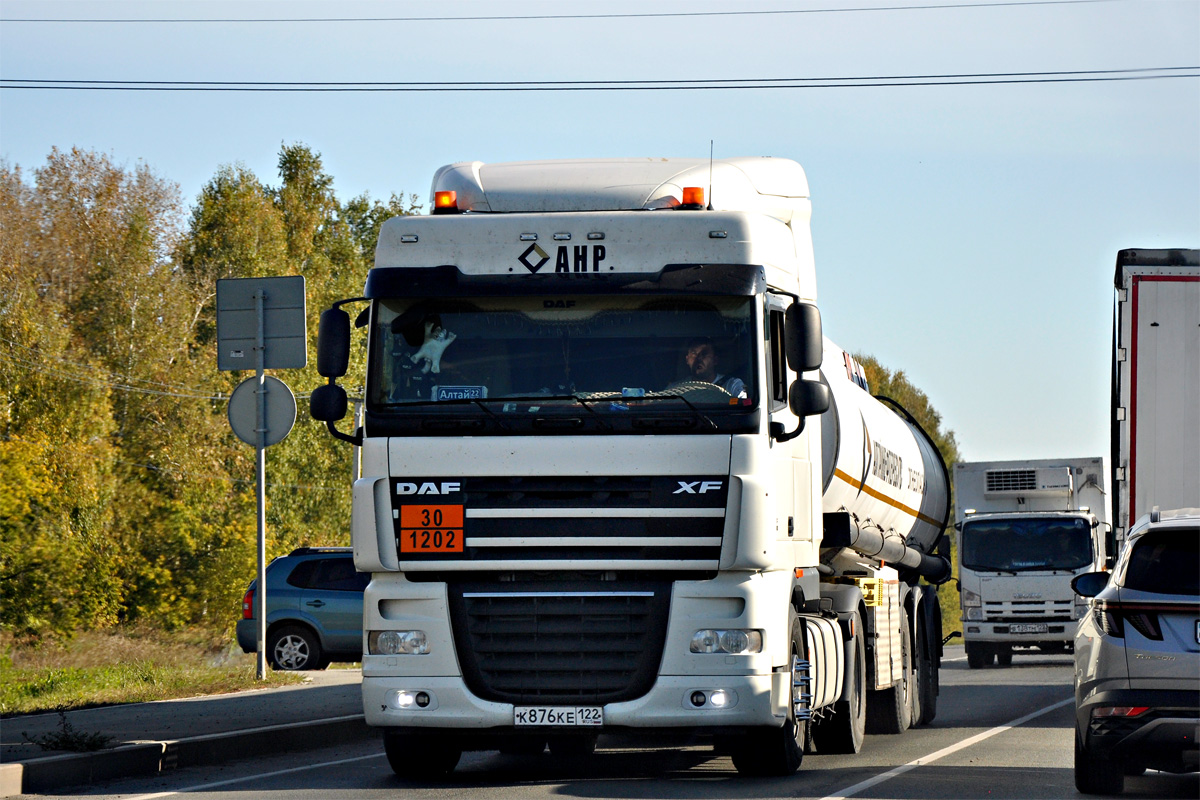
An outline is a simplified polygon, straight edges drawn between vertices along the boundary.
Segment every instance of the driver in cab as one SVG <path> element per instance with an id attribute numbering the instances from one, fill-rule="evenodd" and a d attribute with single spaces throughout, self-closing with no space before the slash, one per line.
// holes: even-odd
<path id="1" fill-rule="evenodd" d="M 684 357 L 689 374 L 688 380 L 710 383 L 723 389 L 735 398 L 746 398 L 744 382 L 738 377 L 723 374 L 718 370 L 719 358 L 710 338 L 700 337 L 689 341 Z"/>

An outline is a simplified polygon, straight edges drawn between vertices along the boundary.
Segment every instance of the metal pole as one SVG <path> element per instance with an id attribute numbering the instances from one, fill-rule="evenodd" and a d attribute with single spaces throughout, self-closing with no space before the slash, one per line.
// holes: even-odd
<path id="1" fill-rule="evenodd" d="M 265 332 L 264 311 L 265 291 L 260 289 L 255 292 L 255 304 L 257 319 L 256 352 L 256 477 L 257 525 L 257 591 L 256 595 L 257 639 L 256 676 L 258 680 L 266 680 L 266 625 L 267 604 L 266 569 L 265 468 L 266 403 L 265 364 Z"/>

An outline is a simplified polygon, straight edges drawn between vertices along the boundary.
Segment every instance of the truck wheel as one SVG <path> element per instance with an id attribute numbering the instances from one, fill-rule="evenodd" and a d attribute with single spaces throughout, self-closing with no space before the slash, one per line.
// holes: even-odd
<path id="1" fill-rule="evenodd" d="M 848 699 L 835 702 L 831 708 L 832 714 L 815 720 L 812 725 L 812 738 L 818 752 L 822 754 L 854 754 L 860 751 L 864 740 L 866 719 L 866 666 L 865 643 L 861 621 L 856 611 L 851 618 L 855 633 L 853 641 L 853 659 L 847 670 L 847 679 L 850 683 Z"/>
<path id="2" fill-rule="evenodd" d="M 900 633 L 902 672 L 901 679 L 891 687 L 871 692 L 868 699 L 866 727 L 869 734 L 901 734 L 911 726 L 911 703 L 908 692 L 915 689 L 912 677 L 912 670 L 909 641 L 909 625 L 906 614 L 901 610 L 901 629 Z"/>
<path id="3" fill-rule="evenodd" d="M 990 664 L 992 659 L 992 652 L 986 643 L 965 642 L 964 646 L 966 653 L 969 668 L 976 669 L 982 668 Z"/>
<path id="4" fill-rule="evenodd" d="M 1011 646 L 1002 645 L 998 645 L 995 654 L 998 666 L 1005 667 L 1011 666 L 1013 658 L 1013 652 Z"/>
<path id="5" fill-rule="evenodd" d="M 927 724 L 936 718 L 938 689 L 938 660 L 933 656 L 935 644 L 930 641 L 931 636 L 940 635 L 926 627 L 923 634 L 917 637 L 917 679 L 916 683 L 917 691 L 920 695 L 920 717 L 913 720 L 913 724 Z"/>
<path id="6" fill-rule="evenodd" d="M 732 755 L 732 761 L 739 774 L 747 776 L 786 776 L 795 773 L 801 765 L 808 736 L 808 720 L 797 720 L 796 706 L 802 702 L 800 695 L 807 692 L 807 688 L 798 684 L 800 673 L 800 663 L 805 657 L 805 641 L 804 632 L 800 621 L 792 612 L 790 659 L 790 678 L 789 685 L 791 694 L 786 721 L 780 728 L 761 729 L 748 733 L 735 743 Z"/>
<path id="7" fill-rule="evenodd" d="M 907 694 L 909 699 L 909 727 L 914 727 L 920 724 L 922 716 L 922 709 L 921 705 L 922 695 L 920 689 L 921 681 L 927 678 L 927 671 L 921 661 L 920 654 L 921 648 L 919 642 L 924 633 L 923 626 L 915 613 L 910 620 L 909 656 L 910 672 L 909 686 Z M 914 603 L 914 613 L 917 607 Z"/>
<path id="8" fill-rule="evenodd" d="M 1076 727 L 1075 736 L 1074 767 L 1074 777 L 1077 790 L 1084 794 L 1117 795 L 1124 791 L 1124 769 L 1121 763 L 1113 759 L 1098 758 L 1087 750 L 1083 744 L 1080 731 Z"/>
<path id="9" fill-rule="evenodd" d="M 384 747 L 389 764 L 398 777 L 408 780 L 435 780 L 445 777 L 453 771 L 462 756 L 462 749 L 454 746 L 452 741 L 442 737 L 437 738 L 425 737 L 409 734 L 399 734 L 384 731 Z"/>
<path id="10" fill-rule="evenodd" d="M 289 625 L 278 628 L 268 636 L 267 645 L 268 658 L 274 670 L 304 670 L 323 669 L 327 663 L 323 659 L 321 647 L 316 635 L 310 629 L 297 625 Z"/>

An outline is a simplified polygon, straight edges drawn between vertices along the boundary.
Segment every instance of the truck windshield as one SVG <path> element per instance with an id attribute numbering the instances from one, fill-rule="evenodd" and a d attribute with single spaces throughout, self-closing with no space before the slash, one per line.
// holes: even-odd
<path id="1" fill-rule="evenodd" d="M 1035 517 L 1027 519 L 985 519 L 965 522 L 961 538 L 961 564 L 967 568 L 984 571 L 1076 570 L 1092 563 L 1093 557 L 1089 521 L 1083 518 L 1056 518 Z"/>
<path id="2" fill-rule="evenodd" d="M 589 424 L 612 417 L 672 411 L 710 421 L 714 416 L 745 415 L 757 406 L 755 301 L 749 297 L 624 297 L 579 295 L 386 300 L 377 303 L 371 336 L 372 367 L 368 388 L 368 413 L 380 418 L 436 414 L 451 408 L 459 416 L 472 413 L 488 424 L 508 425 L 523 417 L 571 414 Z"/>

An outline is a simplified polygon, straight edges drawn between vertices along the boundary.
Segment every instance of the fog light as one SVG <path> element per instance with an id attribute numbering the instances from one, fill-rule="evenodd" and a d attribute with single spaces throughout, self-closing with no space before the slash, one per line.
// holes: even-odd
<path id="1" fill-rule="evenodd" d="M 729 698 L 724 690 L 716 690 L 709 696 L 709 701 L 713 707 L 722 708 L 726 706 Z"/>
<path id="2" fill-rule="evenodd" d="M 705 693 L 700 691 L 696 691 L 691 694 L 690 700 L 693 705 L 697 707 L 703 706 L 707 700 Z"/>
<path id="3" fill-rule="evenodd" d="M 425 708 L 429 706 L 430 702 L 430 696 L 424 691 L 416 693 L 415 698 L 415 702 L 418 707 Z"/>

